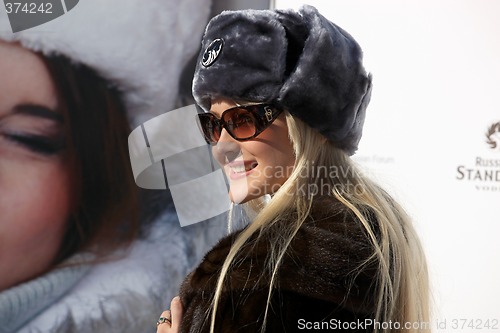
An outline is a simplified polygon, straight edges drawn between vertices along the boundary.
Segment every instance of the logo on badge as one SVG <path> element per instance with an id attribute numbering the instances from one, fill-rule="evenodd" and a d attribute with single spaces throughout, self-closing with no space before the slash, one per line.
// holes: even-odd
<path id="1" fill-rule="evenodd" d="M 221 53 L 223 46 L 223 40 L 219 38 L 211 42 L 204 52 L 202 60 L 202 64 L 204 67 L 208 67 L 212 65 Z"/>

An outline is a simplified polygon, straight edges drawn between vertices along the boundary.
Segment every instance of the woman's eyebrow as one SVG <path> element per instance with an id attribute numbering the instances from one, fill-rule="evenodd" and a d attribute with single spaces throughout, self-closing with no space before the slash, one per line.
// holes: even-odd
<path id="1" fill-rule="evenodd" d="M 22 104 L 14 107 L 14 114 L 26 115 L 44 118 L 56 121 L 60 123 L 64 123 L 64 119 L 63 115 L 51 109 L 44 106 L 32 104 Z"/>

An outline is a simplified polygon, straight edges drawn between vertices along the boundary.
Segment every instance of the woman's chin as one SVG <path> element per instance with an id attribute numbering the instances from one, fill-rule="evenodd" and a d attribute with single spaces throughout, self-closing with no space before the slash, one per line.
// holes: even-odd
<path id="1" fill-rule="evenodd" d="M 235 204 L 241 204 L 245 203 L 250 200 L 248 193 L 241 193 L 240 191 L 236 191 L 230 190 L 229 195 L 230 200 Z"/>
<path id="2" fill-rule="evenodd" d="M 229 193 L 229 197 L 232 202 L 236 204 L 243 204 L 251 200 L 258 198 L 261 195 L 257 195 L 248 190 L 250 189 L 246 183 L 244 184 L 231 184 L 230 186 Z"/>

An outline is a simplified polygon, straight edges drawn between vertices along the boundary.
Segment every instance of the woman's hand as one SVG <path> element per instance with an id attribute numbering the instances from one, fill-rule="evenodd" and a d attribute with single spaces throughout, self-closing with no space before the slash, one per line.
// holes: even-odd
<path id="1" fill-rule="evenodd" d="M 162 313 L 160 318 L 157 323 L 157 333 L 178 333 L 179 331 L 182 318 L 182 314 L 183 310 L 179 295 L 171 300 L 170 310 L 167 310 Z"/>

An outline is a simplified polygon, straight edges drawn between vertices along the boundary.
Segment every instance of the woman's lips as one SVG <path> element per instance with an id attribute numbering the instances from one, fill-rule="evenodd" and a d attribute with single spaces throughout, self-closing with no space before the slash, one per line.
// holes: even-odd
<path id="1" fill-rule="evenodd" d="M 227 164 L 226 165 L 229 169 L 229 177 L 231 180 L 235 180 L 247 177 L 250 173 L 252 173 L 255 168 L 259 164 L 255 161 L 234 161 Z"/>

